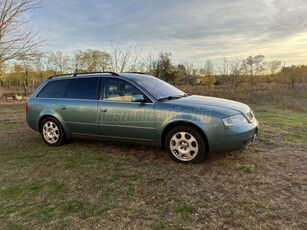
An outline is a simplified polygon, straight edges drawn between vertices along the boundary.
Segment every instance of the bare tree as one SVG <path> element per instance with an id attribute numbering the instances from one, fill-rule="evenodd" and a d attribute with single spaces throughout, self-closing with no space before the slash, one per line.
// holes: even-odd
<path id="1" fill-rule="evenodd" d="M 280 68 L 281 64 L 281 61 L 279 60 L 272 60 L 274 61 L 269 61 L 267 64 L 268 67 L 270 71 L 272 77 L 274 75 L 276 71 Z"/>
<path id="2" fill-rule="evenodd" d="M 44 75 L 43 73 L 45 68 L 43 62 L 44 57 L 43 53 L 37 50 L 38 51 L 34 51 L 33 55 L 32 53 L 33 61 L 33 66 L 35 70 L 35 74 L 36 73 L 39 80 L 41 83 L 43 80 Z M 34 86 L 34 85 L 35 84 L 31 85 Z"/>
<path id="3" fill-rule="evenodd" d="M 64 54 L 60 51 L 52 51 L 47 55 L 48 65 L 48 70 L 52 70 L 54 73 L 55 74 L 67 72 L 68 68 L 69 60 L 69 56 L 65 54 Z"/>
<path id="4" fill-rule="evenodd" d="M 155 61 L 153 57 L 152 53 L 149 53 L 147 57 L 143 58 L 141 63 L 140 70 L 142 72 L 148 73 L 149 75 L 153 75 L 154 73 L 153 64 L 154 66 L 154 61 Z"/>
<path id="5" fill-rule="evenodd" d="M 216 84 L 216 79 L 214 75 L 215 71 L 215 66 L 212 60 L 208 59 L 207 59 L 205 63 L 204 68 L 201 68 L 199 71 L 201 75 L 203 75 L 202 79 L 201 80 L 202 83 L 208 85 L 213 86 L 215 82 Z"/>
<path id="6" fill-rule="evenodd" d="M 216 62 L 216 66 L 217 70 L 220 75 L 224 80 L 226 83 L 226 85 L 228 81 L 229 69 L 229 62 L 228 58 L 224 57 L 222 58 L 221 58 Z"/>
<path id="7" fill-rule="evenodd" d="M 5 65 L 0 65 L 0 100 L 3 95 L 4 91 L 3 83 L 4 84 L 3 80 L 5 76 Z"/>
<path id="8" fill-rule="evenodd" d="M 209 59 L 207 59 L 205 63 L 204 68 L 200 69 L 200 73 L 205 75 L 207 77 L 211 77 L 214 73 L 214 63 Z"/>
<path id="9" fill-rule="evenodd" d="M 33 58 L 34 57 L 27 55 L 20 55 L 18 58 L 19 61 L 21 61 L 21 65 L 23 70 L 22 85 L 23 83 L 24 93 L 26 97 L 28 93 L 27 86 L 27 85 L 29 81 L 29 76 L 32 69 L 31 62 L 32 64 Z"/>
<path id="10" fill-rule="evenodd" d="M 112 41 L 110 41 L 111 45 L 111 67 L 112 71 L 117 72 L 123 72 L 125 71 L 136 72 L 137 70 L 138 59 L 141 52 L 141 50 L 137 50 L 133 45 L 131 45 L 126 49 L 120 48 L 118 44 L 114 45 Z"/>
<path id="11" fill-rule="evenodd" d="M 8 60 L 14 59 L 21 55 L 23 56 L 30 51 L 39 46 L 45 41 L 38 34 L 38 32 L 35 32 L 28 26 L 29 22 L 29 18 L 25 17 L 25 13 L 33 9 L 36 9 L 42 7 L 44 3 L 44 0 L 1 0 L 0 3 L 0 64 Z"/>
<path id="12" fill-rule="evenodd" d="M 76 73 L 81 71 L 83 67 L 82 64 L 83 51 L 79 49 L 78 50 L 74 50 L 72 55 L 71 58 L 71 63 L 73 71 Z"/>
<path id="13" fill-rule="evenodd" d="M 265 61 L 264 63 L 265 56 L 263 55 L 257 55 L 255 56 L 251 55 L 244 60 L 243 65 L 243 66 L 247 73 L 252 77 L 261 73 L 265 70 Z"/>
<path id="14" fill-rule="evenodd" d="M 236 59 L 231 59 L 229 62 L 229 67 L 230 73 L 229 71 L 230 77 L 229 75 L 230 81 L 229 88 L 231 91 L 231 93 L 235 93 L 235 91 L 239 83 L 241 83 L 242 79 L 242 70 L 243 70 L 242 66 L 243 62 L 241 59 L 235 58 Z"/>
<path id="15" fill-rule="evenodd" d="M 235 93 L 237 86 L 243 79 L 242 72 L 243 74 L 243 62 L 242 60 L 237 58 L 233 59 L 229 59 L 225 57 L 221 59 L 220 59 L 217 65 L 217 68 L 219 73 L 222 77 L 225 83 L 227 90 L 232 93 Z"/>

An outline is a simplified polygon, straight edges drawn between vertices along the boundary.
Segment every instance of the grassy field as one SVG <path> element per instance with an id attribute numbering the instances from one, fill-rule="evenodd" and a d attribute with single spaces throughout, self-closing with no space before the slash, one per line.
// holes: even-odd
<path id="1" fill-rule="evenodd" d="M 174 163 L 161 148 L 144 146 L 104 143 L 91 141 L 70 140 L 68 144 L 60 147 L 49 147 L 43 141 L 39 133 L 33 131 L 25 124 L 24 103 L 0 103 L 0 229 L 165 229 L 307 229 L 307 194 L 306 190 L 307 180 L 307 115 L 305 111 L 284 109 L 270 104 L 250 104 L 260 122 L 260 135 L 253 145 L 241 151 L 210 156 L 206 161 L 198 165 L 185 165 Z"/>

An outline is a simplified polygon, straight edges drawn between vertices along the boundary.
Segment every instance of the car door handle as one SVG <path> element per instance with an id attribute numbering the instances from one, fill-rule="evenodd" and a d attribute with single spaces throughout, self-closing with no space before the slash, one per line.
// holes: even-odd
<path id="1" fill-rule="evenodd" d="M 100 107 L 99 112 L 104 113 L 105 113 L 109 110 L 106 108 L 101 108 Z"/>
<path id="2" fill-rule="evenodd" d="M 60 110 L 65 110 L 66 109 L 66 105 L 60 105 Z"/>

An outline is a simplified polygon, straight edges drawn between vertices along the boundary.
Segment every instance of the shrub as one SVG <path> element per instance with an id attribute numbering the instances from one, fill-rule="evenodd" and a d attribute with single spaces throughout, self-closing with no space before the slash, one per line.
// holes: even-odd
<path id="1" fill-rule="evenodd" d="M 258 173 L 262 172 L 260 170 L 256 170 L 255 166 L 253 165 L 244 165 L 236 164 L 235 168 L 237 168 L 235 169 L 239 171 L 242 170 L 243 172 L 254 173 Z"/>

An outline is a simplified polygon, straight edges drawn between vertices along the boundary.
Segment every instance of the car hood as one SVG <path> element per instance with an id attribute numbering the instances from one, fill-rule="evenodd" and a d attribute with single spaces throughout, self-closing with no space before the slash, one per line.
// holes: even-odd
<path id="1" fill-rule="evenodd" d="M 229 109 L 245 113 L 249 111 L 249 107 L 245 104 L 236 101 L 219 98 L 213 97 L 204 96 L 192 95 L 193 96 L 184 97 L 179 99 L 166 101 L 164 102 L 180 106 L 189 106 L 200 107 L 204 106 L 217 107 Z"/>

